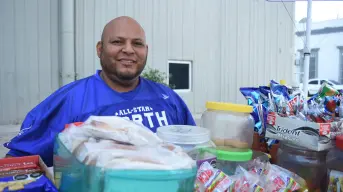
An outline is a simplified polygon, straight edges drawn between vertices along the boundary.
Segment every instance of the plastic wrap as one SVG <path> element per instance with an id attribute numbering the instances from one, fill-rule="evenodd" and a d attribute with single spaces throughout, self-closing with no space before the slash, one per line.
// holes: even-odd
<path id="1" fill-rule="evenodd" d="M 54 166 L 56 183 L 61 191 L 73 191 L 77 190 L 97 192 L 98 191 L 110 191 L 114 189 L 118 190 L 125 187 L 123 183 L 128 182 L 133 183 L 124 191 L 141 191 L 146 187 L 155 185 L 154 189 L 148 191 L 159 191 L 163 187 L 170 185 L 170 189 L 163 191 L 169 191 L 173 192 L 179 189 L 189 189 L 194 186 L 196 170 L 196 162 L 192 159 L 183 151 L 181 147 L 170 144 L 164 143 L 153 133 L 147 128 L 143 126 L 119 117 L 96 117 L 92 116 L 84 123 L 75 125 L 71 124 L 57 137 L 54 150 Z M 146 183 L 139 188 L 137 183 L 141 183 L 144 179 Z M 147 175 L 145 177 L 138 175 Z"/>

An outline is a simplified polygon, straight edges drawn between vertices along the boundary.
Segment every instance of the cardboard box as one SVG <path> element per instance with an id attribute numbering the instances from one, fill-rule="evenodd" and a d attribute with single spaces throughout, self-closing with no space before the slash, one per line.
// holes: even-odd
<path id="1" fill-rule="evenodd" d="M 36 172 L 43 172 L 45 175 L 47 177 L 54 183 L 53 175 L 50 173 L 47 167 L 39 155 L 33 155 L 35 156 L 16 157 L 6 158 L 0 159 L 0 177 L 15 176 L 15 175 L 31 173 Z"/>
<path id="2" fill-rule="evenodd" d="M 334 145 L 333 139 L 337 133 L 332 131 L 338 129 L 343 122 L 323 123 L 319 123 L 309 122 L 301 120 L 278 116 L 277 114 L 272 112 L 268 114 L 267 121 L 266 137 L 269 138 L 276 139 L 281 141 L 285 141 L 289 143 L 297 146 L 306 148 L 310 150 L 319 151 L 327 150 L 333 147 Z"/>

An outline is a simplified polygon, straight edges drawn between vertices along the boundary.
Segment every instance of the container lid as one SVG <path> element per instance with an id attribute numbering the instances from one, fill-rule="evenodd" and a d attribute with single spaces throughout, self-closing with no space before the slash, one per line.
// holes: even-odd
<path id="1" fill-rule="evenodd" d="M 163 141 L 172 143 L 177 144 L 200 144 L 205 143 L 210 141 L 210 132 L 208 129 L 196 126 L 184 125 L 169 125 L 171 126 L 167 126 L 159 127 L 157 130 L 157 136 L 161 138 Z"/>
<path id="2" fill-rule="evenodd" d="M 286 85 L 286 81 L 284 80 L 280 80 L 280 84 L 282 85 Z"/>
<path id="3" fill-rule="evenodd" d="M 343 150 L 343 135 L 339 135 L 337 136 L 336 136 L 335 140 L 336 138 L 336 147 L 342 150 Z"/>
<path id="4" fill-rule="evenodd" d="M 253 111 L 253 107 L 248 105 L 236 104 L 231 103 L 213 102 L 206 102 L 206 108 L 209 109 L 216 110 L 229 111 L 245 113 L 251 113 Z"/>
<path id="5" fill-rule="evenodd" d="M 250 149 L 243 149 L 227 147 L 220 147 L 220 146 L 215 149 L 209 148 L 205 149 L 211 153 L 215 153 L 217 157 L 218 160 L 227 161 L 231 161 L 240 162 L 247 161 L 251 160 L 253 155 L 253 151 Z"/>

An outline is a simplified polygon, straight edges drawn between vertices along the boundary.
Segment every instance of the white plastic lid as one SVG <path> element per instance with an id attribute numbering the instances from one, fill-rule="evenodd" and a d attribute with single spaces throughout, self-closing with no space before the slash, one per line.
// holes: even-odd
<path id="1" fill-rule="evenodd" d="M 157 136 L 164 141 L 167 142 L 175 144 L 200 144 L 205 143 L 210 141 L 210 132 L 208 129 L 200 127 L 187 125 L 168 125 L 170 126 L 165 126 L 157 128 Z"/>

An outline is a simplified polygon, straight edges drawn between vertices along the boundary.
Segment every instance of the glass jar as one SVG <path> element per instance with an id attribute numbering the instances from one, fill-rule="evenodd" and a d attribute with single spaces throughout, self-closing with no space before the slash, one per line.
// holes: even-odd
<path id="1" fill-rule="evenodd" d="M 216 151 L 217 161 L 217 168 L 225 173 L 225 174 L 230 175 L 234 175 L 237 167 L 241 165 L 244 169 L 252 159 L 253 155 L 253 151 L 250 149 L 243 149 L 224 147 L 217 147 Z"/>
<path id="2" fill-rule="evenodd" d="M 179 146 L 193 159 L 197 161 L 198 168 L 203 162 L 208 161 L 214 168 L 216 165 L 216 158 L 215 154 L 202 150 L 204 148 L 216 148 L 215 144 L 210 140 L 210 131 L 204 128 L 196 126 L 182 125 L 168 125 L 170 126 L 165 126 L 157 128 L 157 136 L 163 140 L 164 142 L 173 144 Z"/>
<path id="3" fill-rule="evenodd" d="M 309 191 L 326 191 L 326 181 L 327 176 L 326 161 L 327 151 L 314 151 L 303 148 L 286 143 L 280 141 L 280 146 L 277 153 L 277 160 L 276 164 L 286 169 L 295 173 L 301 177 L 306 181 Z"/>
<path id="4" fill-rule="evenodd" d="M 227 103 L 211 102 L 207 102 L 206 105 L 207 110 L 203 113 L 201 118 L 203 127 L 208 128 L 211 132 L 211 140 L 218 146 L 228 146 L 236 148 L 250 149 L 252 146 L 254 130 L 254 120 L 250 114 L 253 110 L 252 106 Z"/>
<path id="5" fill-rule="evenodd" d="M 335 148 L 331 150 L 330 151 L 327 156 L 328 179 L 328 187 L 327 192 L 330 192 L 343 191 L 343 135 L 339 135 L 341 136 L 336 136 L 336 148 Z"/>

